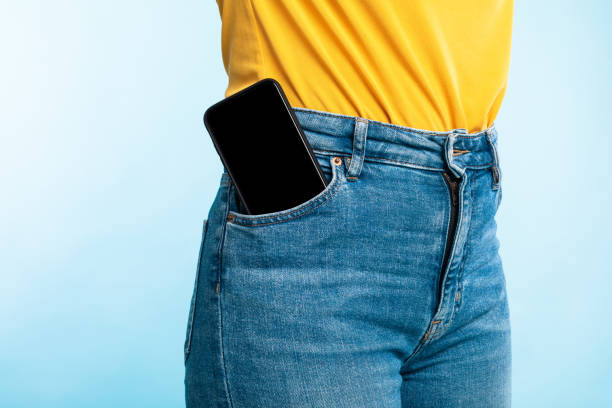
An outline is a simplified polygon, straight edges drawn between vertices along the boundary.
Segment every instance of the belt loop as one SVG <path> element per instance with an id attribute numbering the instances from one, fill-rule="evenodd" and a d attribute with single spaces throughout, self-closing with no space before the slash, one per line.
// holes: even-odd
<path id="1" fill-rule="evenodd" d="M 353 146 L 352 155 L 349 161 L 349 166 L 346 179 L 350 181 L 356 181 L 361 173 L 362 168 L 365 156 L 367 131 L 368 127 L 368 120 L 364 118 L 358 117 L 355 121 L 355 127 L 353 137 Z"/>
<path id="2" fill-rule="evenodd" d="M 465 169 L 459 166 L 454 163 L 453 154 L 453 148 L 456 137 L 455 133 L 449 133 L 445 141 L 444 148 L 444 158 L 446 163 L 448 167 L 454 175 L 458 178 L 462 177 L 465 171 Z"/>
<path id="3" fill-rule="evenodd" d="M 493 176 L 493 180 L 492 189 L 495 190 L 499 189 L 501 180 L 501 170 L 500 170 L 498 153 L 496 145 L 496 139 L 493 138 L 494 129 L 486 131 L 486 137 L 490 151 L 491 151 L 493 161 L 491 167 L 491 171 Z"/>

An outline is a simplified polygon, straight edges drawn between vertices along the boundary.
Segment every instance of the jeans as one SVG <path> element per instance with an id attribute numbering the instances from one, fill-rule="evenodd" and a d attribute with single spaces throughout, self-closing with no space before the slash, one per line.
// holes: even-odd
<path id="1" fill-rule="evenodd" d="M 187 407 L 267 408 L 272 407 L 509 407 L 511 391 L 511 353 L 509 311 L 495 218 L 502 195 L 496 127 L 470 134 L 464 129 L 440 132 L 410 128 L 363 118 L 303 108 L 293 109 L 330 184 L 322 192 L 298 206 L 273 213 L 250 215 L 244 213 L 233 185 L 224 168 L 219 187 L 204 224 L 198 264 L 185 341 L 185 394 Z M 277 171 L 286 171 L 287 157 L 277 157 Z"/>

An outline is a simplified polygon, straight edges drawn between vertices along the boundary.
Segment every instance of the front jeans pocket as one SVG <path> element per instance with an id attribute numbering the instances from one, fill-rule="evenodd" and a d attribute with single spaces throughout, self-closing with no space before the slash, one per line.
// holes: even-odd
<path id="1" fill-rule="evenodd" d="M 193 291 L 189 310 L 184 348 L 184 363 L 186 363 L 190 352 L 193 328 L 198 290 L 198 285 L 203 253 L 204 249 L 208 226 L 208 220 L 204 218 L 203 224 L 202 235 L 196 269 L 196 273 Z"/>
<path id="2" fill-rule="evenodd" d="M 331 200 L 345 182 L 345 162 L 343 158 L 339 156 L 327 156 L 316 154 L 317 158 L 325 164 L 329 161 L 329 166 L 331 173 L 331 179 L 326 187 L 316 195 L 305 202 L 293 207 L 284 210 L 268 213 L 252 215 L 232 210 L 228 210 L 228 222 L 240 225 L 252 227 L 259 227 L 287 222 L 296 218 L 308 215 L 313 214 L 314 210 L 324 205 Z M 236 194 L 230 194 L 231 199 L 236 200 Z M 234 185 L 230 183 L 230 187 L 233 193 L 235 190 Z M 231 208 L 242 208 L 237 203 Z M 328 166 L 322 166 L 325 172 Z"/>

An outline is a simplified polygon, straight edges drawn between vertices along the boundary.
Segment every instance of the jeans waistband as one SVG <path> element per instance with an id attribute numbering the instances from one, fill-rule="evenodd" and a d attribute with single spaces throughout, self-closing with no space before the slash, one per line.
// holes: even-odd
<path id="1" fill-rule="evenodd" d="M 349 176 L 359 176 L 364 160 L 373 160 L 422 169 L 443 171 L 450 170 L 458 177 L 462 176 L 466 169 L 491 168 L 497 172 L 497 184 L 500 176 L 497 152 L 497 131 L 494 125 L 482 131 L 469 134 L 465 128 L 454 129 L 450 131 L 432 131 L 396 125 L 360 117 L 297 107 L 292 108 L 314 151 L 330 152 L 350 157 Z"/>

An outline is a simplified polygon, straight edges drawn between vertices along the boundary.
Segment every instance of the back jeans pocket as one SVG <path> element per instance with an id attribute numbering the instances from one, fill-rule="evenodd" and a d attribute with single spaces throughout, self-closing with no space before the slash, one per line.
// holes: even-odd
<path id="1" fill-rule="evenodd" d="M 189 310 L 184 348 L 184 363 L 186 364 L 190 351 L 196 305 L 196 303 L 198 292 L 198 285 L 203 253 L 204 249 L 208 226 L 208 220 L 205 218 L 203 222 L 202 235 L 196 269 L 196 273 L 193 291 Z"/>

